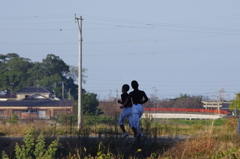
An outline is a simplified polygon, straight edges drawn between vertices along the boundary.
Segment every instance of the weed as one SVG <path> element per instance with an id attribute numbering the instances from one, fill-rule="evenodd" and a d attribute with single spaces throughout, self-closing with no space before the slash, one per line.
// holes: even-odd
<path id="1" fill-rule="evenodd" d="M 48 148 L 45 147 L 45 143 L 44 138 L 42 133 L 39 135 L 37 140 L 36 141 L 36 146 L 33 145 L 35 145 L 34 141 L 34 137 L 33 135 L 34 133 L 32 129 L 29 129 L 26 136 L 23 141 L 24 141 L 25 145 L 19 146 L 18 142 L 17 144 L 16 142 L 15 151 L 15 155 L 16 159 L 30 159 L 34 158 L 39 159 L 47 158 L 49 159 L 53 159 L 56 153 L 58 145 L 58 139 L 54 140 L 48 147 Z M 3 150 L 3 154 L 2 157 L 5 157 L 3 158 L 8 159 L 9 158 Z"/>

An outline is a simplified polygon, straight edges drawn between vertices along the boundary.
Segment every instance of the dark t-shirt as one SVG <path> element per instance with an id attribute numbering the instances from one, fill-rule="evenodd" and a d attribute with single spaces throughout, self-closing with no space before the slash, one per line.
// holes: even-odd
<path id="1" fill-rule="evenodd" d="M 129 93 L 129 97 L 128 97 L 131 102 L 132 99 L 133 104 L 143 104 L 147 102 L 148 101 L 148 97 L 146 95 L 144 91 L 139 90 L 135 90 Z"/>
<path id="2" fill-rule="evenodd" d="M 122 95 L 121 93 L 121 98 L 123 105 L 125 102 L 128 98 L 129 94 L 127 93 L 123 93 Z M 131 100 L 128 100 L 126 106 L 125 104 L 125 108 L 129 107 L 133 107 L 132 106 Z"/>

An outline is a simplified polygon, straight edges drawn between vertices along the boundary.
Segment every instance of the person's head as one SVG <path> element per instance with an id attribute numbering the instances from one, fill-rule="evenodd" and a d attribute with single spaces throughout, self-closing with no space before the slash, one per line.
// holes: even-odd
<path id="1" fill-rule="evenodd" d="M 130 88 L 128 84 L 124 84 L 122 87 L 122 92 L 128 92 L 128 91 Z"/>
<path id="2" fill-rule="evenodd" d="M 137 81 L 133 80 L 131 83 L 132 88 L 134 89 L 138 89 L 139 84 L 138 83 Z"/>

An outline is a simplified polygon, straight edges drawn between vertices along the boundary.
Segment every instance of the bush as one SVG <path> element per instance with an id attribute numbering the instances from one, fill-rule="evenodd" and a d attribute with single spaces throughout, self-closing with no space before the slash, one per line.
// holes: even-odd
<path id="1" fill-rule="evenodd" d="M 19 146 L 18 142 L 17 144 L 16 142 L 15 151 L 15 155 L 16 159 L 33 159 L 31 158 L 41 159 L 45 158 L 49 159 L 53 159 L 56 153 L 58 146 L 58 139 L 54 140 L 47 148 L 45 145 L 45 141 L 42 133 L 39 135 L 37 140 L 36 141 L 36 145 L 34 141 L 33 131 L 31 128 L 27 133 L 27 134 L 23 141 L 24 141 L 25 145 Z M 4 159 L 9 159 L 9 158 L 3 150 L 3 155 Z"/>
<path id="2" fill-rule="evenodd" d="M 113 117 L 101 116 L 100 115 L 94 116 L 92 115 L 91 117 L 90 115 L 88 116 L 84 115 L 86 116 L 83 116 L 83 123 L 86 125 L 94 125 L 102 123 L 105 124 L 115 124 L 115 121 Z"/>
<path id="3" fill-rule="evenodd" d="M 13 114 L 10 119 L 7 120 L 8 123 L 15 124 L 17 123 L 19 119 L 17 115 Z"/>

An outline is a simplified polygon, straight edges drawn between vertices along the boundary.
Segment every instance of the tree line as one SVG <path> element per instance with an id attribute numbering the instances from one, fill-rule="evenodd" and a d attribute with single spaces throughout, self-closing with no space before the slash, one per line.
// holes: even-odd
<path id="1" fill-rule="evenodd" d="M 65 63 L 60 57 L 53 54 L 48 54 L 45 59 L 40 62 L 32 62 L 30 59 L 22 57 L 15 53 L 10 53 L 6 54 L 0 54 L 0 90 L 7 90 L 10 92 L 14 92 L 23 88 L 27 86 L 40 86 L 45 88 L 53 92 L 56 97 L 63 99 L 68 99 L 77 100 L 78 96 L 78 87 L 77 83 L 78 75 L 78 68 L 74 66 L 70 66 Z M 94 114 L 99 111 L 97 107 L 98 105 L 97 95 L 93 93 L 86 92 L 85 89 L 82 89 L 83 109 L 83 113 L 90 114 Z M 86 69 L 83 69 L 83 82 L 86 82 L 86 77 L 84 74 L 86 71 Z M 62 92 L 63 87 L 64 89 L 64 96 Z"/>
<path id="2" fill-rule="evenodd" d="M 40 62 L 32 62 L 30 59 L 22 57 L 15 53 L 9 53 L 7 54 L 0 54 L 0 90 L 7 90 L 13 92 L 18 90 L 26 86 L 41 86 L 50 90 L 58 97 L 61 98 L 77 100 L 78 96 L 78 87 L 77 83 L 78 75 L 78 68 L 74 66 L 70 66 L 65 63 L 60 57 L 53 54 L 48 54 L 45 59 Z M 95 93 L 86 92 L 86 90 L 82 88 L 82 106 L 84 114 L 100 114 L 102 110 L 105 114 L 114 114 L 120 110 L 113 109 L 113 111 L 110 111 L 112 107 L 117 108 L 115 100 L 101 101 L 100 104 Z M 202 108 L 202 96 L 191 96 L 184 94 L 180 94 L 180 97 L 172 100 L 164 100 L 160 101 L 153 97 L 149 98 L 152 99 L 143 106 L 147 107 L 172 108 Z M 236 97 L 235 102 L 231 101 L 230 107 L 231 111 L 235 106 L 239 110 L 240 97 Z M 86 68 L 82 70 L 83 73 L 83 82 L 86 82 Z M 64 88 L 64 98 L 62 95 L 62 88 Z"/>

